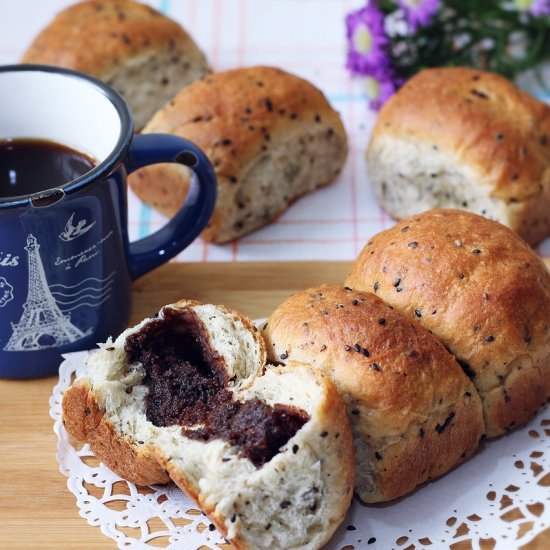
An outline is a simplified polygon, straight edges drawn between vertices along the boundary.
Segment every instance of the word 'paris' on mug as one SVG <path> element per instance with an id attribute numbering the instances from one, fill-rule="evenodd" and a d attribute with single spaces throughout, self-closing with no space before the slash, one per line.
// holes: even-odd
<path id="1" fill-rule="evenodd" d="M 81 74 L 59 68 L 28 65 L 0 66 L 0 378 L 32 378 L 56 373 L 63 353 L 91 348 L 126 328 L 129 319 L 132 281 L 170 259 L 196 238 L 211 217 L 216 197 L 216 178 L 208 159 L 195 145 L 179 137 L 168 135 L 134 135 L 131 115 L 125 102 L 114 90 L 97 80 Z M 192 187 L 180 211 L 160 230 L 141 240 L 128 242 L 126 175 L 143 166 L 160 162 L 179 162 L 193 169 Z"/>

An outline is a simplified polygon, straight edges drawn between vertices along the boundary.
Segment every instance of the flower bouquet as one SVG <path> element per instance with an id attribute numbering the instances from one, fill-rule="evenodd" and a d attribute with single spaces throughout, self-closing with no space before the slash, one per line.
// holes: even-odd
<path id="1" fill-rule="evenodd" d="M 348 47 L 347 67 L 353 75 L 364 79 L 365 90 L 372 108 L 378 109 L 408 78 L 423 68 L 441 66 L 470 66 L 499 73 L 511 79 L 550 58 L 550 0 L 369 0 L 366 6 L 349 14 L 346 19 Z M 539 74 L 540 85 L 547 88 Z"/>

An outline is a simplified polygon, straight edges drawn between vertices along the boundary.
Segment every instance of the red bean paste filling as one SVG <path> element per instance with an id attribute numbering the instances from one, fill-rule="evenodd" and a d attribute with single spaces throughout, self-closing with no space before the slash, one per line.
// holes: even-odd
<path id="1" fill-rule="evenodd" d="M 279 404 L 269 405 L 256 398 L 242 402 L 233 399 L 233 394 L 226 388 L 229 382 L 223 357 L 210 347 L 209 338 L 200 319 L 192 310 L 176 311 L 167 307 L 164 311 L 164 317 L 151 321 L 138 332 L 129 336 L 124 346 L 130 362 L 141 362 L 146 373 L 143 382 L 149 390 L 145 399 L 147 420 L 160 427 L 182 425 L 182 434 L 191 439 L 206 441 L 221 439 L 239 447 L 240 455 L 259 467 L 271 460 L 288 441 L 310 419 L 306 412 L 297 408 Z"/>

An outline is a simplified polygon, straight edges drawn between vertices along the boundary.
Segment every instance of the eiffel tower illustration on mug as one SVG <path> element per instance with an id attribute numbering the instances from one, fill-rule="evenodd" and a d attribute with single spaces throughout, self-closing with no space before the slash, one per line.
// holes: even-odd
<path id="1" fill-rule="evenodd" d="M 13 331 L 11 337 L 3 349 L 7 351 L 18 351 L 35 350 L 60 346 L 75 342 L 90 333 L 91 327 L 86 333 L 71 323 L 69 314 L 62 313 L 50 291 L 39 252 L 40 246 L 33 235 L 29 234 L 27 238 L 27 245 L 25 249 L 28 254 L 28 295 L 23 307 L 23 313 L 18 323 L 11 323 Z"/>

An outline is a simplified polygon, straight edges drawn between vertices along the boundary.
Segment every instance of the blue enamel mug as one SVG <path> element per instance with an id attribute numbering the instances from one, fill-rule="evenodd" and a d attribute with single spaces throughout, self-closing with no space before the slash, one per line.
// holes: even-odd
<path id="1" fill-rule="evenodd" d="M 172 258 L 196 238 L 210 218 L 216 200 L 216 178 L 208 159 L 195 145 L 184 139 L 169 135 L 134 135 L 131 114 L 124 100 L 112 89 L 96 79 L 65 69 L 33 65 L 0 66 L 0 140 L 36 139 L 65 145 L 94 159 L 96 164 L 87 172 L 67 183 L 54 185 L 46 180 L 38 182 L 38 191 L 21 195 L 16 186 L 0 189 L 0 377 L 23 379 L 56 374 L 63 353 L 91 348 L 126 329 L 130 314 L 132 281 Z M 138 241 L 128 242 L 126 175 L 144 166 L 160 162 L 179 162 L 193 170 L 191 189 L 179 212 L 158 231 Z"/>

